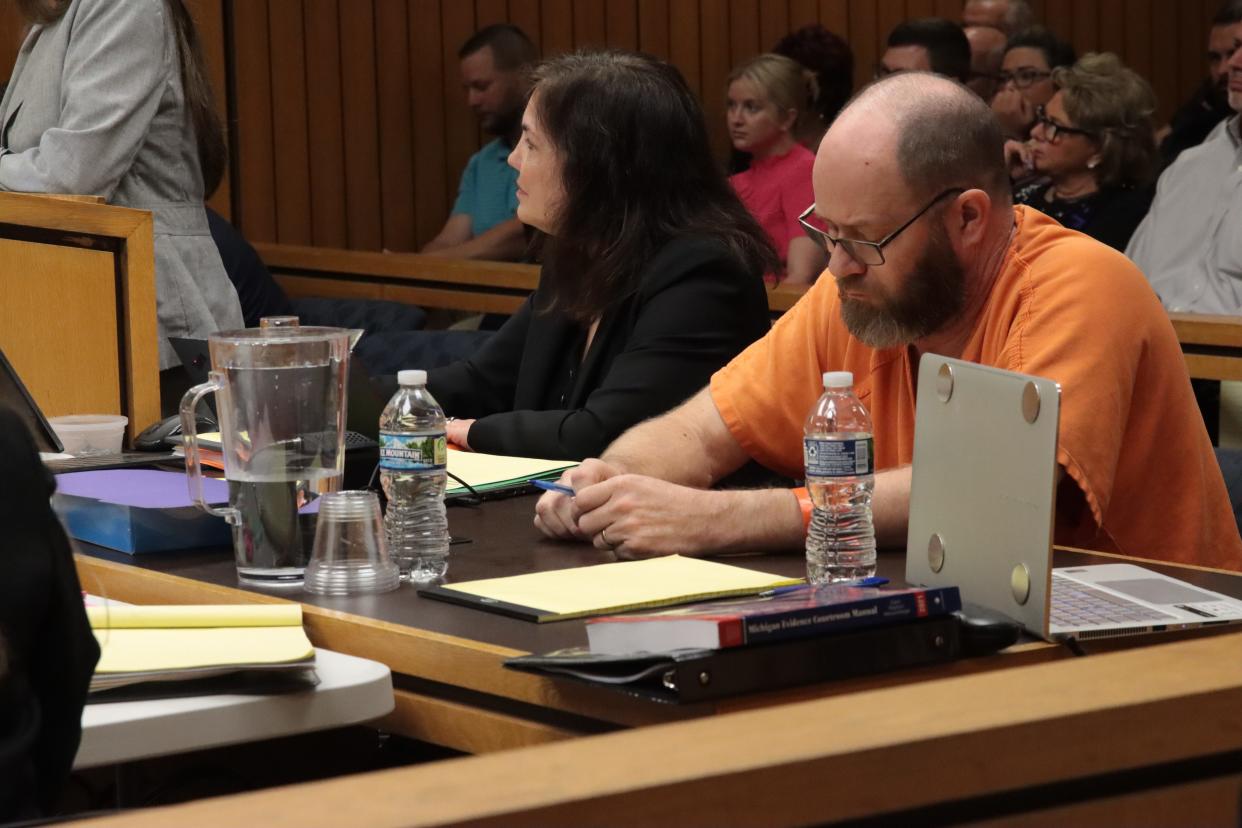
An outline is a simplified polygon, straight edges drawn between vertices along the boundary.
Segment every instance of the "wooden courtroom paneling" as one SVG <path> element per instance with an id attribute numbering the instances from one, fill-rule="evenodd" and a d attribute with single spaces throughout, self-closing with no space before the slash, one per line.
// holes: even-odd
<path id="1" fill-rule="evenodd" d="M 639 47 L 674 62 L 703 102 L 715 150 L 722 159 L 729 150 L 723 121 L 725 81 L 733 65 L 772 45 L 785 32 L 816 21 L 850 41 L 857 85 L 870 79 L 890 27 L 904 18 L 929 14 L 958 18 L 963 0 L 273 0 L 187 0 L 199 23 L 211 78 L 233 119 L 232 176 L 234 219 L 250 240 L 366 250 L 413 250 L 428 241 L 441 227 L 454 198 L 462 168 L 484 139 L 461 91 L 456 51 L 479 26 L 507 20 L 525 29 L 545 55 L 583 46 Z M 1207 24 L 1218 0 L 1032 0 L 1036 18 L 1070 40 L 1079 52 L 1111 48 L 1152 81 L 1159 98 L 1158 120 L 1163 121 L 1203 78 Z M 0 65 L 11 65 L 21 39 L 21 21 L 11 3 L 0 4 Z M 227 191 L 213 202 L 227 213 Z"/>

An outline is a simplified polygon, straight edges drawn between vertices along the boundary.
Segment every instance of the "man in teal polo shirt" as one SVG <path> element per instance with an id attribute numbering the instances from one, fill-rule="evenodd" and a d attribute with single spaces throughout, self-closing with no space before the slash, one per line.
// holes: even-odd
<path id="1" fill-rule="evenodd" d="M 469 105 L 478 118 L 484 131 L 496 137 L 471 157 L 462 175 L 457 198 L 450 215 L 440 233 L 423 247 L 421 252 L 463 258 L 503 260 L 514 260 L 521 256 L 526 246 L 523 226 L 516 218 L 516 171 L 508 165 L 507 158 L 520 134 L 522 115 L 529 87 L 529 70 L 536 57 L 534 45 L 521 30 L 511 25 L 499 24 L 485 27 L 472 36 L 459 50 L 461 71 Z"/>

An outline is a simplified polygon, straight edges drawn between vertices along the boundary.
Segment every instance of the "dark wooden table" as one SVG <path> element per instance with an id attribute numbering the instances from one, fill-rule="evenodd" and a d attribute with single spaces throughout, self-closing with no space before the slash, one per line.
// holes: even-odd
<path id="1" fill-rule="evenodd" d="M 511 656 L 586 644 L 582 620 L 537 624 L 422 597 L 409 585 L 383 595 L 336 598 L 307 595 L 299 589 L 259 588 L 238 583 L 231 550 L 223 548 L 134 557 L 82 544 L 78 568 L 86 590 L 133 603 L 225 603 L 290 600 L 302 601 L 308 633 L 317 646 L 381 661 L 393 669 L 398 708 L 381 726 L 412 737 L 474 753 L 557 740 L 572 736 L 750 708 L 1067 657 L 1067 649 L 1028 639 L 998 656 L 865 678 L 747 696 L 710 703 L 676 706 L 647 702 L 605 690 L 518 673 L 503 668 L 502 662 Z M 474 507 L 454 506 L 448 510 L 451 533 L 471 542 L 452 546 L 448 581 L 463 581 L 610 562 L 615 556 L 584 544 L 552 542 L 542 537 L 532 525 L 534 497 L 519 497 Z M 802 576 L 805 564 L 798 554 L 734 555 L 722 559 L 734 564 L 783 575 Z M 1242 594 L 1234 576 L 1203 570 L 1156 566 L 1178 577 L 1219 591 Z M 883 551 L 879 557 L 879 573 L 901 584 L 905 556 Z M 1102 563 L 1102 556 L 1063 552 L 1057 564 Z M 1132 641 L 1092 645 L 1100 650 L 1133 645 Z"/>

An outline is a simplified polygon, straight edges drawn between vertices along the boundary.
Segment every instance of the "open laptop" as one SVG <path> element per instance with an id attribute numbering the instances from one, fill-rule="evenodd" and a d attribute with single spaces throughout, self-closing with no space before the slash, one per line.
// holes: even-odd
<path id="1" fill-rule="evenodd" d="M 1008 615 L 1044 639 L 1112 637 L 1242 621 L 1242 602 L 1142 567 L 1123 563 L 1053 569 L 1051 565 L 1057 467 L 1056 459 L 1060 387 L 1051 381 L 929 354 L 920 359 L 906 577 L 911 584 L 958 585 L 963 599 Z"/>

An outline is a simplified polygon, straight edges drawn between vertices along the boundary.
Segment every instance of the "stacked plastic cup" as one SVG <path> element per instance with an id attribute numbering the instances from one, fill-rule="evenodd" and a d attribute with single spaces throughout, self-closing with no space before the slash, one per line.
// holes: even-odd
<path id="1" fill-rule="evenodd" d="M 342 596 L 387 592 L 396 589 L 400 584 L 398 567 L 389 555 L 378 499 L 373 491 L 341 491 L 320 496 L 317 524 L 311 559 L 305 572 L 304 590 L 319 595 Z"/>

